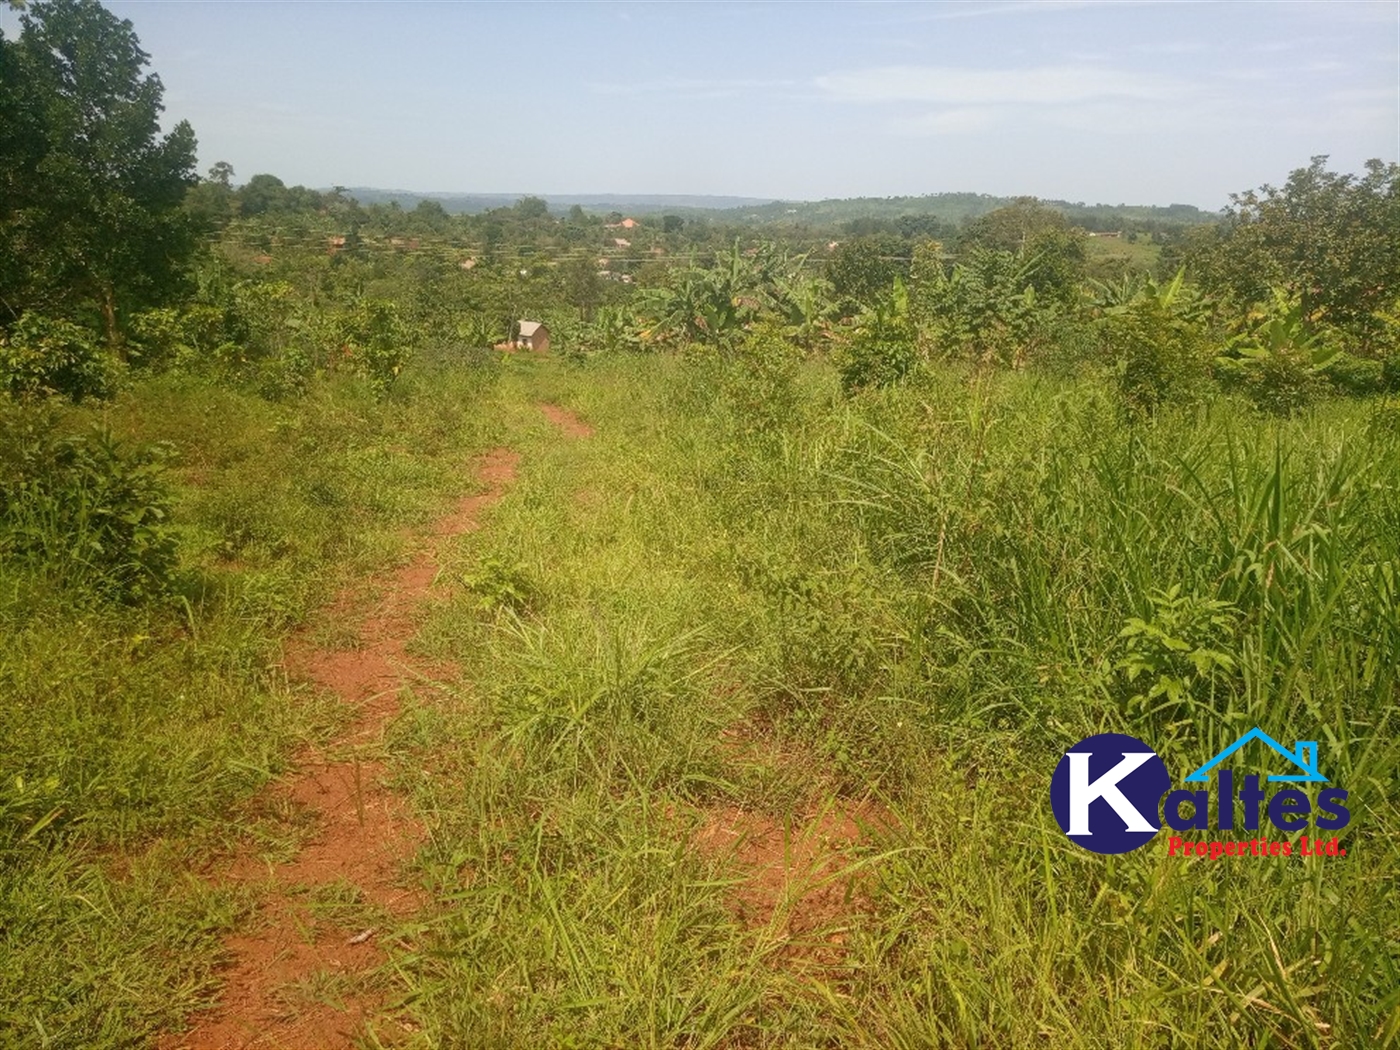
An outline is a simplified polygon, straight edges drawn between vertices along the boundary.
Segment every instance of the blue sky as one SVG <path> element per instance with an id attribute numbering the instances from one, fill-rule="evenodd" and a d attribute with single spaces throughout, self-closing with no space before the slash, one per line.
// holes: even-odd
<path id="1" fill-rule="evenodd" d="M 1369 156 L 1394 161 L 1400 153 L 1400 2 L 1263 3 L 966 2 L 861 4 L 258 2 L 108 2 L 109 9 L 131 20 L 166 87 L 167 117 L 193 122 L 204 166 L 227 159 L 242 179 L 264 170 L 313 187 L 341 184 L 442 191 L 708 193 L 805 199 L 965 190 L 1102 202 L 1224 204 L 1230 192 L 1281 180 L 1316 153 L 1331 154 L 1334 168 L 1356 171 Z M 0 27 L 12 35 L 17 19 L 6 11 Z"/>

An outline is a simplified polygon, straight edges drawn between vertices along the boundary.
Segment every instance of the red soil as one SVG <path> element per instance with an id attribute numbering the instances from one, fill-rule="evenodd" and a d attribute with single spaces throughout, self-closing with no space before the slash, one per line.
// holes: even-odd
<path id="1" fill-rule="evenodd" d="M 859 858 L 856 848 L 872 834 L 893 827 L 896 818 L 876 802 L 848 803 L 815 812 L 787 827 L 768 815 L 729 807 L 712 811 L 694 841 L 702 852 L 727 858 L 738 880 L 730 891 L 731 904 L 739 918 L 751 929 L 768 931 L 781 939 L 784 959 L 834 966 L 843 956 L 844 932 L 866 906 L 862 874 L 854 868 Z"/>
<path id="2" fill-rule="evenodd" d="M 233 857 L 222 877 L 226 883 L 248 883 L 261 891 L 260 926 L 231 937 L 225 942 L 232 959 L 220 1003 L 187 1033 L 162 1038 L 162 1050 L 251 1050 L 258 1047 L 333 1050 L 350 1047 L 357 1031 L 384 1004 L 369 975 L 386 959 L 375 929 L 343 929 L 314 910 L 315 892 L 349 895 L 400 919 L 426 905 L 422 891 L 405 884 L 400 865 L 414 854 L 426 835 L 405 804 L 385 783 L 385 765 L 374 757 L 386 726 L 400 709 L 399 690 L 440 670 L 415 665 L 405 648 L 415 631 L 414 610 L 429 591 L 438 570 L 432 549 L 423 549 L 411 562 L 379 581 L 376 605 L 359 620 L 359 648 L 348 650 L 319 649 L 303 635 L 291 639 L 283 661 L 290 676 L 331 691 L 358 710 L 350 727 L 322 751 L 298 755 L 295 770 L 268 790 L 262 804 L 292 822 L 314 827 L 310 840 L 290 863 L 268 864 L 250 850 Z M 488 491 L 464 498 L 430 530 L 430 542 L 476 529 L 481 511 L 499 499 L 517 471 L 518 454 L 499 448 L 482 457 L 475 472 Z M 331 621 L 349 619 L 362 607 L 359 588 L 342 594 L 328 610 Z"/>
<path id="3" fill-rule="evenodd" d="M 585 438 L 593 435 L 594 429 L 569 409 L 553 404 L 544 403 L 539 406 L 544 415 L 564 432 L 567 436 L 575 438 Z"/>

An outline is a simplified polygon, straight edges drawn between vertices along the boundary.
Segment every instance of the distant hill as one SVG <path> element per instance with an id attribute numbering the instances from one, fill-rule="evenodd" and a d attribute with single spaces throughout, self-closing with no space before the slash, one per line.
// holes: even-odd
<path id="1" fill-rule="evenodd" d="M 830 226 L 860 220 L 893 220 L 907 216 L 927 216 L 953 226 L 1013 203 L 1017 198 L 965 192 L 950 192 L 918 196 L 835 199 L 812 202 L 776 202 L 732 208 L 717 218 L 744 224 L 765 224 L 782 223 Z M 1174 204 L 1165 206 L 1089 204 L 1056 200 L 1041 200 L 1042 204 L 1061 210 L 1073 222 L 1091 229 L 1116 229 L 1125 224 L 1190 225 L 1215 221 L 1219 216 L 1190 205 Z"/>
<path id="2" fill-rule="evenodd" d="M 576 204 L 593 213 L 620 212 L 641 216 L 667 213 L 740 225 L 790 224 L 817 227 L 836 227 L 859 220 L 879 222 L 913 216 L 930 218 L 954 226 L 1014 202 L 1018 198 L 966 192 L 947 192 L 919 196 L 869 197 L 824 200 L 813 202 L 707 195 L 581 194 L 543 195 L 552 213 L 562 215 Z M 1157 205 L 1095 204 L 1043 199 L 1042 203 L 1061 210 L 1076 224 L 1092 230 L 1181 226 L 1213 222 L 1220 216 L 1186 204 Z M 346 191 L 363 205 L 396 203 L 407 211 L 423 200 L 435 200 L 450 214 L 475 214 L 512 205 L 528 194 L 442 193 L 355 187 Z"/>
<path id="3" fill-rule="evenodd" d="M 574 194 L 554 195 L 515 193 L 506 194 L 426 192 L 355 187 L 345 191 L 363 205 L 397 203 L 404 209 L 411 209 L 424 199 L 436 200 L 450 214 L 475 214 L 498 208 L 512 206 L 524 196 L 539 196 L 546 200 L 552 213 L 562 214 L 576 204 L 587 210 L 597 212 L 632 212 L 641 214 L 714 212 L 768 205 L 772 199 L 729 196 L 683 195 Z"/>

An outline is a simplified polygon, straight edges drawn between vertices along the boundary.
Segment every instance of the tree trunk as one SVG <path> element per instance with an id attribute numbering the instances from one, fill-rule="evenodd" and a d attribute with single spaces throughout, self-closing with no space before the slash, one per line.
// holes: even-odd
<path id="1" fill-rule="evenodd" d="M 120 338 L 117 326 L 114 290 L 110 283 L 104 283 L 100 291 L 102 312 L 107 343 L 110 350 L 115 351 L 119 349 Z"/>

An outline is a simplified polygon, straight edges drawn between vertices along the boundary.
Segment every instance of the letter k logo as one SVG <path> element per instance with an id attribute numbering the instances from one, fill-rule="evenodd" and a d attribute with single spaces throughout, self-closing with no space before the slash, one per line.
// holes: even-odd
<path id="1" fill-rule="evenodd" d="M 1157 757 L 1153 751 L 1140 752 L 1123 752 L 1123 759 L 1110 770 L 1091 782 L 1089 778 L 1089 765 L 1092 755 L 1088 753 L 1068 753 L 1070 780 L 1070 825 L 1067 835 L 1093 835 L 1089 825 L 1089 807 L 1096 799 L 1103 798 L 1122 819 L 1128 831 L 1153 833 L 1158 829 L 1146 820 L 1141 813 L 1118 788 L 1119 782 L 1150 760 Z"/>
<path id="2" fill-rule="evenodd" d="M 1051 778 L 1050 791 L 1052 810 L 1061 829 L 1082 847 L 1101 854 L 1120 854 L 1140 847 L 1156 836 L 1160 828 L 1159 811 L 1161 797 L 1170 789 L 1171 779 L 1164 763 L 1144 742 L 1130 736 L 1112 733 L 1090 736 L 1064 752 Z"/>

